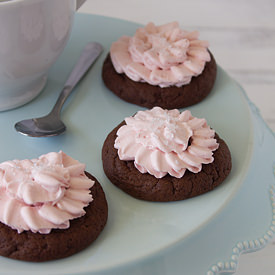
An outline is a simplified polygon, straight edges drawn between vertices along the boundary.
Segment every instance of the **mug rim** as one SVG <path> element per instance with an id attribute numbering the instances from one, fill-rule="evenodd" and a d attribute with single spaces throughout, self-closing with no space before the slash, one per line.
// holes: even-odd
<path id="1" fill-rule="evenodd" d="M 0 7 L 1 5 L 6 6 L 8 6 L 15 5 L 15 4 L 24 2 L 29 1 L 27 2 L 34 1 L 32 2 L 42 1 L 40 0 L 7 0 L 2 2 L 0 2 Z"/>

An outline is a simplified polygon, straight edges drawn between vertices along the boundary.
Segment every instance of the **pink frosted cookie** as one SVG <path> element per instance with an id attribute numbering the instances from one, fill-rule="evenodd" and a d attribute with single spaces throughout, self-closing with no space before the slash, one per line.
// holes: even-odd
<path id="1" fill-rule="evenodd" d="M 214 58 L 208 49 L 208 42 L 200 40 L 198 31 L 189 32 L 181 29 L 176 21 L 168 24 L 160 26 L 156 26 L 152 23 L 147 24 L 144 28 L 138 28 L 133 37 L 123 36 L 111 45 L 110 52 L 104 63 L 102 73 L 103 80 L 106 86 L 113 92 L 121 98 L 128 102 L 150 108 L 157 106 L 168 109 L 186 107 L 198 103 L 209 94 L 214 84 L 216 77 L 216 64 Z"/>
<path id="2" fill-rule="evenodd" d="M 41 156 L 37 159 L 7 161 L 0 164 L 0 255 L 16 259 L 28 261 L 45 261 L 67 257 L 85 248 L 95 240 L 103 229 L 107 220 L 108 210 L 104 192 L 97 180 L 84 170 L 86 166 L 62 152 L 57 153 L 53 152 Z"/>
<path id="3" fill-rule="evenodd" d="M 109 134 L 104 143 L 102 151 L 103 166 L 105 173 L 111 182 L 127 193 L 139 199 L 154 201 L 172 201 L 185 199 L 205 193 L 213 189 L 223 182 L 230 172 L 231 168 L 231 157 L 230 152 L 226 144 L 207 124 L 206 120 L 193 117 L 189 111 L 185 111 L 181 113 L 177 110 L 164 110 L 159 107 L 154 107 L 153 109 L 145 111 L 140 111 L 132 117 L 128 117 Z"/>

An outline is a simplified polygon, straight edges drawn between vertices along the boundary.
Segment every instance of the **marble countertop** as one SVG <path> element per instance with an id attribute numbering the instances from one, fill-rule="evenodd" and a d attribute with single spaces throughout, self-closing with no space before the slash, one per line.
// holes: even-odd
<path id="1" fill-rule="evenodd" d="M 126 0 L 85 0 L 78 12 L 96 14 L 120 18 L 143 24 L 151 21 L 157 24 L 161 24 L 177 20 L 183 28 L 190 29 L 196 29 L 200 31 L 202 39 L 207 39 L 210 43 L 210 49 L 214 53 L 217 63 L 239 82 L 251 100 L 259 109 L 264 119 L 271 129 L 275 132 L 275 15 L 275 0 L 234 0 L 230 1 L 222 0 L 194 0 L 190 1 L 184 0 L 140 0 L 136 1 Z M 275 274 L 275 240 L 264 249 L 253 253 L 242 255 L 236 275 L 266 275 Z"/>

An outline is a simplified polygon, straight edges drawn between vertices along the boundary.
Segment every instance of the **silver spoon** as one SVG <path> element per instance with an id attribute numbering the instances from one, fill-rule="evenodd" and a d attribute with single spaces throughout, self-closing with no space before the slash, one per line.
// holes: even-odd
<path id="1" fill-rule="evenodd" d="M 29 136 L 36 137 L 42 137 L 53 136 L 58 135 L 62 133 L 66 130 L 66 125 L 60 120 L 60 114 L 62 107 L 64 103 L 75 87 L 82 78 L 87 71 L 101 53 L 103 48 L 99 43 L 95 42 L 91 42 L 86 45 L 78 61 L 73 69 L 62 90 L 53 108 L 49 114 L 45 116 L 38 118 L 34 118 L 20 121 L 15 124 L 15 129 L 22 134 Z"/>

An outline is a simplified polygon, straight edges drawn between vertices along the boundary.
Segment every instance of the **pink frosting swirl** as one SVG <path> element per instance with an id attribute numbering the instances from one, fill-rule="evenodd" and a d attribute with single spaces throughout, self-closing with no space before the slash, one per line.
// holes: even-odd
<path id="1" fill-rule="evenodd" d="M 198 118 L 192 116 L 190 111 L 185 111 L 181 113 L 176 109 L 172 110 L 164 110 L 159 107 L 154 107 L 152 110 L 140 111 L 134 116 L 125 119 L 126 124 L 119 128 L 114 146 L 118 151 L 119 159 L 127 161 L 134 161 L 135 167 L 142 173 L 149 173 L 157 178 L 163 178 L 167 173 L 174 177 L 181 178 L 187 169 L 194 173 L 200 172 L 202 168 L 202 164 L 208 164 L 214 161 L 213 153 L 219 146 L 215 138 L 215 131 L 208 126 L 206 120 Z"/>
<path id="2" fill-rule="evenodd" d="M 70 220 L 83 216 L 85 212 L 83 208 L 87 206 L 93 199 L 89 189 L 93 186 L 94 182 L 85 175 L 85 165 L 72 158 L 60 151 L 59 153 L 52 152 L 41 156 L 37 159 L 27 160 L 19 160 L 7 161 L 0 164 L 0 221 L 21 233 L 25 230 L 30 230 L 35 233 L 38 232 L 44 234 L 50 233 L 51 230 L 56 228 L 61 229 L 69 228 Z"/>
<path id="3" fill-rule="evenodd" d="M 207 41 L 198 40 L 199 33 L 197 31 L 189 32 L 181 29 L 176 21 L 165 25 L 157 26 L 152 23 L 147 24 L 144 28 L 139 28 L 133 37 L 123 36 L 111 45 L 110 54 L 115 70 L 119 73 L 125 73 L 131 79 L 135 81 L 146 82 L 152 85 L 158 85 L 161 87 L 175 86 L 179 87 L 188 84 L 193 76 L 197 76 L 203 72 L 206 62 L 210 61 L 210 55 L 207 49 L 209 45 Z"/>

